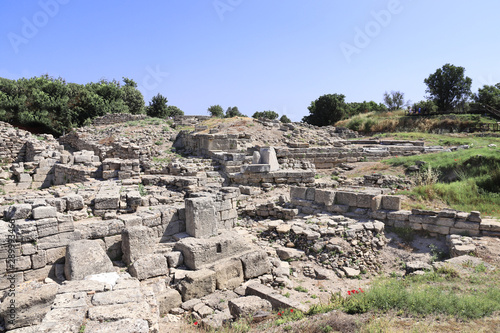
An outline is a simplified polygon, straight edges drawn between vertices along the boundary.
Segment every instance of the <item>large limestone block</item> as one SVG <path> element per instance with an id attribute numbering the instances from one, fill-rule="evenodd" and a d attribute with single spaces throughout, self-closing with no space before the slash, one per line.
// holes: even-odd
<path id="1" fill-rule="evenodd" d="M 268 147 L 270 148 L 261 148 L 260 151 L 261 158 L 259 163 L 262 164 L 269 164 L 270 166 L 270 171 L 276 171 L 280 169 L 279 164 L 277 158 L 275 149 L 272 147 Z"/>
<path id="2" fill-rule="evenodd" d="M 401 210 L 401 197 L 397 196 L 388 196 L 386 195 L 382 197 L 382 208 L 388 210 L 398 211 Z"/>
<path id="3" fill-rule="evenodd" d="M 240 258 L 243 266 L 243 270 L 245 279 L 251 279 L 271 272 L 271 267 L 266 251 L 254 251 L 244 255 Z"/>
<path id="4" fill-rule="evenodd" d="M 174 250 L 182 252 L 184 259 L 184 264 L 191 269 L 196 269 L 205 268 L 217 261 L 229 258 L 236 255 L 241 256 L 251 249 L 251 244 L 235 232 L 228 231 L 221 235 L 205 239 L 199 239 L 191 237 L 182 239 L 175 244 Z"/>
<path id="5" fill-rule="evenodd" d="M 111 261 L 98 241 L 94 240 L 79 240 L 71 243 L 67 246 L 64 271 L 67 280 L 83 280 L 86 276 L 96 274 L 102 273 L 115 272 Z"/>
<path id="6" fill-rule="evenodd" d="M 58 285 L 56 284 L 46 284 L 38 288 L 25 290 L 17 289 L 14 295 L 8 296 L 2 300 L 0 307 L 0 316 L 4 318 L 7 330 L 39 324 L 47 313 L 51 309 L 51 305 L 56 296 Z M 14 318 L 11 318 L 10 314 L 12 313 L 11 309 L 11 304 L 15 304 L 15 311 Z M 13 319 L 13 322 L 9 322 L 9 319 Z"/>
<path id="7" fill-rule="evenodd" d="M 156 242 L 154 230 L 143 226 L 137 226 L 128 228 L 122 231 L 122 241 L 121 243 L 123 255 L 122 260 L 128 265 L 129 265 L 139 258 L 152 254 L 154 250 L 154 246 Z"/>
<path id="8" fill-rule="evenodd" d="M 219 262 L 213 268 L 216 273 L 216 285 L 217 289 L 221 290 L 226 289 L 233 289 L 237 287 L 242 283 L 244 279 L 242 263 L 239 259 L 235 258 Z"/>
<path id="9" fill-rule="evenodd" d="M 55 207 L 51 206 L 41 206 L 33 209 L 32 213 L 35 220 L 41 219 L 52 218 L 56 218 L 57 216 L 57 210 Z"/>
<path id="10" fill-rule="evenodd" d="M 11 220 L 26 219 L 31 215 L 32 211 L 32 206 L 29 204 L 15 204 L 10 206 L 9 206 L 4 215 L 5 220 L 9 221 Z"/>
<path id="11" fill-rule="evenodd" d="M 141 319 L 121 319 L 121 320 L 105 322 L 97 321 L 86 321 L 85 326 L 85 333 L 113 333 L 117 332 L 124 333 L 150 333 L 149 326 L 147 320 Z"/>
<path id="12" fill-rule="evenodd" d="M 160 254 L 152 254 L 135 260 L 129 268 L 129 271 L 132 276 L 137 278 L 140 280 L 148 279 L 149 278 L 164 275 L 169 275 L 169 270 L 167 261 L 164 255 Z"/>
<path id="13" fill-rule="evenodd" d="M 357 194 L 355 193 L 340 191 L 339 190 L 336 194 L 336 203 L 341 205 L 345 205 L 353 207 L 357 207 Z"/>
<path id="14" fill-rule="evenodd" d="M 335 200 L 335 193 L 337 192 L 330 190 L 326 190 L 316 189 L 315 194 L 315 201 L 326 206 L 329 206 L 334 204 Z"/>
<path id="15" fill-rule="evenodd" d="M 82 196 L 80 195 L 75 194 L 71 194 L 64 197 L 63 198 L 66 202 L 66 209 L 70 211 L 79 210 L 83 208 L 84 206 L 84 200 Z"/>
<path id="16" fill-rule="evenodd" d="M 168 314 L 171 309 L 180 307 L 182 303 L 182 298 L 180 294 L 177 290 L 171 289 L 166 290 L 166 291 L 159 293 L 156 297 L 159 308 L 160 317 Z"/>
<path id="17" fill-rule="evenodd" d="M 260 311 L 272 312 L 272 306 L 270 302 L 257 296 L 247 296 L 234 299 L 229 301 L 228 304 L 230 312 L 233 317 L 247 317 L 251 316 Z"/>
<path id="18" fill-rule="evenodd" d="M 180 285 L 180 291 L 184 302 L 196 298 L 200 298 L 215 292 L 216 288 L 216 275 L 215 271 L 207 269 L 203 269 L 195 271 L 186 274 L 185 278 Z"/>
<path id="19" fill-rule="evenodd" d="M 213 200 L 208 197 L 201 197 L 197 198 L 190 198 L 185 200 L 186 228 L 186 232 L 191 236 L 199 238 L 209 237 L 217 234 L 218 229 L 217 226 L 218 221 Z"/>

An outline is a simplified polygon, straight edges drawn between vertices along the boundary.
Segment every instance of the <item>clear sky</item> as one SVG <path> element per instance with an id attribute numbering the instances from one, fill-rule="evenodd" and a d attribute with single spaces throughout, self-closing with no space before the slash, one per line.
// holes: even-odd
<path id="1" fill-rule="evenodd" d="M 119 0 L 0 0 L 0 77 L 15 79 L 47 74 L 81 84 L 127 77 L 134 79 L 139 85 L 147 104 L 153 95 L 160 93 L 168 98 L 170 105 L 176 105 L 187 114 L 206 114 L 210 105 L 219 104 L 225 109 L 229 106 L 237 106 L 242 113 L 250 116 L 256 111 L 273 110 L 296 121 L 307 115 L 310 102 L 327 93 L 345 94 L 347 102 L 381 101 L 384 91 L 398 90 L 405 93 L 405 98 L 415 102 L 424 99 L 426 87 L 423 80 L 446 63 L 465 67 L 465 74 L 473 79 L 473 92 L 484 85 L 500 83 L 500 0 L 471 1 L 467 0 L 354 0 L 286 0 L 147 0 L 143 1 Z"/>

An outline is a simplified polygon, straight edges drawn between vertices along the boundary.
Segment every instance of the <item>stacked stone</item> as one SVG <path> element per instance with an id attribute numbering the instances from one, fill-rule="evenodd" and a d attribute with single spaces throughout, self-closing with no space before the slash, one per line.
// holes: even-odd
<path id="1" fill-rule="evenodd" d="M 108 114 L 104 116 L 95 118 L 92 122 L 94 126 L 103 126 L 132 121 L 136 121 L 145 119 L 148 116 L 144 115 L 136 115 L 124 113 L 116 113 L 112 114 Z"/>
<path id="2" fill-rule="evenodd" d="M 448 247 L 450 256 L 451 258 L 458 257 L 464 255 L 476 255 L 476 245 L 473 238 L 465 236 L 455 235 L 448 235 L 446 238 L 446 243 Z"/>
<path id="3" fill-rule="evenodd" d="M 140 173 L 140 164 L 138 159 L 130 160 L 126 160 L 117 158 L 113 159 L 109 158 L 103 161 L 102 166 L 102 179 L 108 179 L 113 178 L 126 179 L 138 177 Z"/>
<path id="4" fill-rule="evenodd" d="M 295 258 L 299 259 L 307 255 L 309 260 L 313 260 L 327 269 L 331 269 L 340 277 L 354 274 L 358 275 L 362 272 L 373 271 L 378 271 L 380 267 L 377 257 L 378 253 L 386 244 L 384 233 L 384 224 L 378 221 L 362 223 L 328 221 L 328 226 L 321 226 L 312 222 L 294 221 L 287 223 L 277 220 L 269 223 L 266 231 L 259 235 L 263 238 L 283 245 L 277 251 L 278 256 L 283 260 L 289 260 Z"/>
<path id="5" fill-rule="evenodd" d="M 295 218 L 299 211 L 295 208 L 286 208 L 282 206 L 278 205 L 274 203 L 265 204 L 259 205 L 255 207 L 246 209 L 242 213 L 245 215 L 252 217 L 260 217 L 265 218 L 269 217 L 286 220 L 291 220 Z"/>
<path id="6" fill-rule="evenodd" d="M 0 222 L 1 237 L 0 264 L 2 273 L 8 272 L 14 275 L 17 283 L 34 279 L 44 278 L 48 276 L 53 264 L 60 263 L 65 254 L 66 245 L 72 241 L 80 238 L 80 233 L 75 232 L 72 216 L 61 212 L 82 209 L 84 205 L 82 197 L 74 195 L 61 198 L 57 202 L 58 207 L 50 206 L 43 200 L 35 200 L 30 203 L 10 205 L 4 213 L 4 221 Z M 14 249 L 15 263 L 13 268 L 8 265 L 6 260 L 11 249 Z M 16 241 L 9 245 L 9 237 L 13 233 L 9 230 L 12 226 Z M 0 289 L 8 289 L 8 282 L 5 278 L 0 284 Z"/>

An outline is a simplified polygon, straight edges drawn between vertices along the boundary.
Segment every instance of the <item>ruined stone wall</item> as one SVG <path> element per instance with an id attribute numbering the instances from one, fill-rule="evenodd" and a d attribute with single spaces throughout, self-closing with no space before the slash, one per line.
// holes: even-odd
<path id="1" fill-rule="evenodd" d="M 180 149 L 184 149 L 198 155 L 209 157 L 211 151 L 221 151 L 233 153 L 240 151 L 250 139 L 247 134 L 242 133 L 240 134 L 220 134 L 188 133 L 185 131 L 181 131 L 178 135 L 174 144 L 174 147 Z"/>
<path id="2" fill-rule="evenodd" d="M 269 188 L 278 184 L 288 184 L 304 186 L 308 184 L 313 185 L 315 178 L 315 170 L 279 170 L 281 171 L 267 172 L 239 173 L 229 174 L 228 176 L 231 182 L 235 184 L 261 186 L 264 188 Z"/>
<path id="3" fill-rule="evenodd" d="M 124 113 L 116 113 L 112 114 L 108 114 L 104 116 L 95 118 L 92 122 L 94 126 L 99 126 L 108 125 L 126 122 L 131 121 L 142 120 L 148 117 L 147 115 L 141 114 L 137 115 Z"/>
<path id="4" fill-rule="evenodd" d="M 401 198 L 397 196 L 358 192 L 342 191 L 300 187 L 292 187 L 290 191 L 291 202 L 303 213 L 309 214 L 326 210 L 332 212 L 363 217 L 368 217 L 382 221 L 387 225 L 393 227 L 408 227 L 417 231 L 421 230 L 441 235 L 458 234 L 467 234 L 473 236 L 483 235 L 500 236 L 500 224 L 494 220 L 482 219 L 479 212 L 468 213 L 449 210 L 435 211 L 414 209 L 410 211 L 401 210 Z"/>

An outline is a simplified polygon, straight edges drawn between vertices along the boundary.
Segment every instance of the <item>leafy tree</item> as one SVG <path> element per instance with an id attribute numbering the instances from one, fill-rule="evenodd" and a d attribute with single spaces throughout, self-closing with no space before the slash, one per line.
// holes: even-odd
<path id="1" fill-rule="evenodd" d="M 280 119 L 279 118 L 280 122 L 285 123 L 291 123 L 291 121 L 286 115 L 282 115 Z"/>
<path id="2" fill-rule="evenodd" d="M 224 117 L 224 112 L 223 108 L 219 105 L 212 105 L 206 110 L 210 113 L 211 117 L 220 117 L 220 118 Z"/>
<path id="3" fill-rule="evenodd" d="M 124 101 L 127 106 L 130 113 L 135 114 L 140 114 L 144 112 L 145 106 L 144 98 L 141 92 L 137 88 L 137 84 L 134 80 L 124 77 L 123 76 L 123 80 L 126 84 L 121 88 L 122 92 L 122 97 Z"/>
<path id="4" fill-rule="evenodd" d="M 438 111 L 438 108 L 434 101 L 430 100 L 425 100 L 427 101 L 420 101 L 416 103 L 413 104 L 413 110 L 418 111 L 419 107 L 420 108 L 422 112 L 426 112 L 427 109 L 427 113 L 434 113 Z"/>
<path id="5" fill-rule="evenodd" d="M 176 106 L 170 105 L 168 106 L 167 107 L 167 116 L 170 117 L 180 116 L 184 115 L 184 112 L 179 108 Z"/>
<path id="6" fill-rule="evenodd" d="M 403 93 L 399 91 L 391 91 L 390 93 L 386 92 L 385 91 L 383 98 L 385 106 L 386 105 L 389 110 L 398 110 L 405 104 L 404 101 L 404 93 Z"/>
<path id="7" fill-rule="evenodd" d="M 478 89 L 478 93 L 474 95 L 474 101 L 479 104 L 481 108 L 488 107 L 492 108 L 496 110 L 500 110 L 500 82 L 495 85 L 485 85 L 481 88 Z"/>
<path id="8" fill-rule="evenodd" d="M 313 125 L 320 126 L 325 126 L 332 125 L 343 118 L 346 113 L 347 109 L 347 105 L 345 101 L 345 96 L 341 94 L 328 94 L 319 97 L 318 99 L 312 102 L 308 109 L 310 113 L 308 116 L 303 117 L 302 121 Z"/>
<path id="9" fill-rule="evenodd" d="M 228 110 L 227 108 L 225 118 L 240 117 L 245 117 L 245 115 L 244 115 L 240 112 L 236 106 L 234 107 L 228 107 Z"/>
<path id="10" fill-rule="evenodd" d="M 346 114 L 345 112 L 344 118 L 349 118 L 356 115 L 361 113 L 365 113 L 375 111 L 375 112 L 382 111 L 386 111 L 387 107 L 383 104 L 381 103 L 377 104 L 376 102 L 372 101 L 368 102 L 364 101 L 362 103 L 356 102 L 352 102 L 347 104 Z"/>
<path id="11" fill-rule="evenodd" d="M 151 117 L 164 118 L 168 117 L 168 113 L 167 102 L 168 102 L 167 98 L 158 93 L 156 96 L 153 96 L 147 108 L 147 115 Z"/>
<path id="12" fill-rule="evenodd" d="M 251 116 L 256 119 L 261 118 L 263 118 L 271 120 L 277 119 L 279 116 L 279 114 L 273 111 L 267 110 L 269 111 L 256 112 Z"/>
<path id="13" fill-rule="evenodd" d="M 438 69 L 426 79 L 423 81 L 427 86 L 426 91 L 437 106 L 439 110 L 445 111 L 452 110 L 457 106 L 467 100 L 471 94 L 471 87 L 472 79 L 463 75 L 465 71 L 464 67 L 459 67 L 449 64 L 445 64 L 442 68 Z"/>

